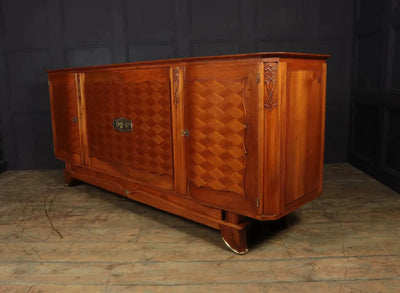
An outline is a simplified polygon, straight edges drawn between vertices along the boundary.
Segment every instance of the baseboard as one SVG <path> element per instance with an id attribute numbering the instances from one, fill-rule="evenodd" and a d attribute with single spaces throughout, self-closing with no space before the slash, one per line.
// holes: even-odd
<path id="1" fill-rule="evenodd" d="M 1 160 L 0 163 L 0 173 L 5 172 L 7 168 L 7 164 L 5 160 Z"/>

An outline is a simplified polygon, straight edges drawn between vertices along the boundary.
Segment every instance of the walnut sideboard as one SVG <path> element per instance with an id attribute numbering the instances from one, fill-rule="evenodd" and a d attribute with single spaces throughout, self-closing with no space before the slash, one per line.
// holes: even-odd
<path id="1" fill-rule="evenodd" d="M 77 180 L 89 183 L 132 199 L 220 230 L 226 245 L 238 254 L 247 252 L 246 228 L 251 218 L 262 221 L 278 219 L 319 196 L 322 188 L 324 143 L 326 71 L 326 55 L 291 53 L 256 53 L 248 54 L 178 59 L 55 70 L 48 71 L 55 156 L 66 163 L 64 173 L 67 186 Z"/>

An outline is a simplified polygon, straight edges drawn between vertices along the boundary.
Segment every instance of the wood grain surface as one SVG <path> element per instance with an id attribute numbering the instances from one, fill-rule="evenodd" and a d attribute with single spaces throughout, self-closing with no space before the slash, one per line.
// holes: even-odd
<path id="1" fill-rule="evenodd" d="M 233 250 L 239 252 L 247 251 L 245 227 L 247 223 L 243 216 L 259 220 L 277 220 L 321 195 L 325 121 L 326 55 L 283 53 L 261 53 L 255 54 L 171 60 L 53 71 L 49 73 L 51 99 L 52 103 L 55 154 L 66 162 L 65 178 L 67 185 L 79 179 L 138 201 L 221 230 L 224 239 Z M 132 128 L 122 132 L 112 125 L 116 119 L 124 119 Z"/>

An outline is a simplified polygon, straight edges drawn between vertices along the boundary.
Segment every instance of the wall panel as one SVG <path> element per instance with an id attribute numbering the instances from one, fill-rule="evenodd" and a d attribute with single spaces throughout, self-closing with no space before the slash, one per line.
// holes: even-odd
<path id="1" fill-rule="evenodd" d="M 300 40 L 268 40 L 258 40 L 257 39 L 256 44 L 257 51 L 261 51 L 272 52 L 276 51 L 295 52 L 305 52 L 304 47 L 304 41 Z"/>
<path id="2" fill-rule="evenodd" d="M 318 33 L 321 38 L 338 38 L 342 37 L 344 29 L 346 28 L 346 23 L 343 21 L 338 21 L 337 17 L 345 14 L 345 8 L 344 1 L 348 0 L 337 0 L 335 1 L 326 1 L 324 4 L 324 9 L 321 9 L 321 12 L 319 16 L 319 22 Z"/>
<path id="3" fill-rule="evenodd" d="M 240 0 L 220 0 L 222 1 L 208 0 L 198 1 L 194 0 L 190 0 L 189 5 L 189 27 L 192 37 L 206 37 L 209 35 L 216 37 L 236 35 L 240 29 Z"/>
<path id="4" fill-rule="evenodd" d="M 190 44 L 190 55 L 193 56 L 221 55 L 236 54 L 240 52 L 239 46 L 239 41 L 231 40 L 216 40 L 214 41 L 192 41 Z"/>
<path id="5" fill-rule="evenodd" d="M 127 39 L 131 42 L 137 39 L 156 40 L 170 41 L 170 40 L 175 38 L 175 27 L 176 23 L 175 6 L 175 0 L 166 0 L 162 1 L 152 0 L 143 1 L 139 0 L 131 0 L 126 1 L 127 29 Z"/>
<path id="6" fill-rule="evenodd" d="M 353 85 L 352 96 L 352 102 L 353 106 L 351 114 L 351 135 L 352 147 L 350 151 L 349 161 L 356 166 L 377 179 L 387 184 L 394 189 L 400 191 L 400 73 L 400 0 L 371 0 L 367 1 L 357 0 L 357 13 L 355 31 L 356 45 L 354 49 L 355 60 L 353 78 L 357 82 Z"/>
<path id="7" fill-rule="evenodd" d="M 262 29 L 264 31 L 264 35 L 270 38 L 291 39 L 295 37 L 295 39 L 300 39 L 304 38 L 304 32 L 306 24 L 306 20 L 304 16 L 304 0 L 272 0 L 270 1 L 256 0 L 255 15 L 256 25 L 258 29 Z"/>
<path id="8" fill-rule="evenodd" d="M 14 144 L 16 157 L 14 163 L 18 166 L 24 166 L 24 169 L 35 169 L 40 164 L 51 164 L 54 160 L 51 126 L 51 117 L 48 111 L 44 112 L 27 112 L 15 113 L 12 118 L 15 132 L 14 135 Z M 56 164 L 56 166 L 61 167 L 60 163 Z M 48 142 L 44 144 L 43 141 Z"/>
<path id="9" fill-rule="evenodd" d="M 112 10 L 112 0 L 61 0 L 62 2 L 61 10 L 63 23 L 62 31 L 63 31 L 69 43 L 90 42 L 106 41 L 111 39 L 112 35 L 112 18 L 111 14 Z"/>
<path id="10" fill-rule="evenodd" d="M 0 38 L 3 38 L 4 37 L 5 29 L 4 15 L 3 2 L 4 1 L 0 0 Z"/>
<path id="11" fill-rule="evenodd" d="M 345 93 L 346 91 L 344 87 L 345 79 L 344 70 L 345 72 L 346 64 L 344 63 L 343 52 L 343 41 L 340 39 L 334 39 L 330 40 L 325 40 L 320 42 L 318 52 L 319 52 L 331 55 L 327 62 L 329 69 L 329 73 L 327 76 L 327 103 L 336 103 L 340 102 L 346 104 L 347 102 Z"/>
<path id="12" fill-rule="evenodd" d="M 145 43 L 138 43 L 130 45 L 129 50 L 129 61 L 133 62 L 134 61 L 156 60 L 159 59 L 170 59 L 176 57 L 176 47 L 174 43 L 168 42 L 149 42 Z"/>
<path id="13" fill-rule="evenodd" d="M 375 89 L 379 87 L 380 77 L 381 62 L 382 50 L 382 43 L 383 39 L 382 33 L 378 32 L 371 34 L 358 36 L 356 40 L 357 54 L 357 58 L 355 61 L 357 64 L 357 76 L 356 80 L 358 88 L 364 88 Z M 370 57 L 375 56 L 372 58 Z"/>
<path id="14" fill-rule="evenodd" d="M 49 49 L 41 49 L 39 50 L 32 50 L 9 52 L 5 54 L 6 62 L 7 66 L 6 70 L 7 76 L 7 92 L 9 99 L 9 104 L 12 110 L 31 110 L 49 110 L 49 98 L 46 69 L 51 68 L 51 61 Z"/>
<path id="15" fill-rule="evenodd" d="M 5 37 L 7 42 L 15 42 L 27 44 L 38 44 L 47 40 L 48 38 L 50 25 L 48 16 L 50 12 L 48 11 L 47 2 L 42 0 L 36 1 L 27 1 L 23 0 L 5 1 L 3 0 L 3 11 L 4 19 L 0 20 L 4 26 Z"/>
<path id="16" fill-rule="evenodd" d="M 393 29 L 393 62 L 391 68 L 391 79 L 390 83 L 391 89 L 395 90 L 400 91 L 400 27 L 396 27 L 398 28 Z"/>
<path id="17" fill-rule="evenodd" d="M 112 64 L 112 53 L 110 48 L 104 47 L 88 47 L 84 48 L 65 48 L 65 64 L 67 64 L 67 67 L 75 67 L 90 66 L 108 64 Z"/>
<path id="18" fill-rule="evenodd" d="M 0 123 L 0 173 L 1 173 L 6 170 L 6 161 L 4 159 L 3 150 L 2 135 L 1 137 L 2 132 L 2 128 Z M 0 120 L 1 122 L 1 118 L 0 116 Z"/>
<path id="19" fill-rule="evenodd" d="M 376 147 L 378 127 L 378 110 L 375 106 L 355 103 L 353 107 L 353 127 L 352 131 L 353 135 L 352 146 L 352 151 L 355 156 L 367 163 L 372 165 L 375 159 L 376 153 Z"/>
<path id="20" fill-rule="evenodd" d="M 3 152 L 10 169 L 39 168 L 52 168 L 60 166 L 50 151 L 52 143 L 50 128 L 44 122 L 48 116 L 49 107 L 46 70 L 67 67 L 75 67 L 115 63 L 194 56 L 245 53 L 260 51 L 288 51 L 326 53 L 334 55 L 328 62 L 327 121 L 327 139 L 326 158 L 328 162 L 346 161 L 347 133 L 343 129 L 348 120 L 350 90 L 346 84 L 350 78 L 353 6 L 352 1 L 294 0 L 151 0 L 145 1 L 133 0 L 0 0 L 0 110 Z M 27 134 L 23 127 L 24 122 L 37 126 L 33 134 Z M 394 70 L 392 84 L 397 87 L 397 74 Z M 41 137 L 36 141 L 32 135 Z M 374 9 L 366 7 L 367 12 Z"/>
<path id="21" fill-rule="evenodd" d="M 371 0 L 369 1 L 357 1 L 356 20 L 357 21 L 356 28 L 357 32 L 362 34 L 374 32 L 380 30 L 384 13 L 385 4 L 389 3 L 390 0 L 386 2 L 377 0 Z"/>
<path id="22" fill-rule="evenodd" d="M 385 152 L 384 161 L 385 165 L 397 173 L 396 175 L 400 177 L 400 134 L 399 136 L 400 130 L 400 108 L 396 109 L 389 109 L 387 112 L 387 117 L 386 132 L 385 139 L 386 137 L 385 146 Z"/>
<path id="23" fill-rule="evenodd" d="M 338 103 L 329 103 L 326 108 L 326 121 L 325 144 L 325 149 L 330 151 L 325 151 L 325 160 L 332 160 L 332 158 L 342 158 L 347 156 L 348 140 L 343 138 L 344 135 L 348 135 L 348 114 L 349 110 L 344 104 Z"/>

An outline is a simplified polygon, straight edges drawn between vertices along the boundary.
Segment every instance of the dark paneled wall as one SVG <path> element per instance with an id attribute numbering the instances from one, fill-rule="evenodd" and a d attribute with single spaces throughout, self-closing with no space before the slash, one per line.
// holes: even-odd
<path id="1" fill-rule="evenodd" d="M 261 51 L 289 51 L 332 54 L 328 64 L 327 118 L 326 147 L 326 162 L 342 162 L 347 160 L 347 149 L 352 43 L 353 1 L 294 0 L 148 0 L 0 0 L 0 105 L 3 129 L 2 137 L 9 169 L 50 168 L 62 166 L 53 157 L 46 70 L 59 68 L 155 59 L 207 55 L 243 53 Z"/>
<path id="2" fill-rule="evenodd" d="M 356 166 L 392 187 L 400 191 L 400 0 L 358 0 L 356 7 L 354 61 L 354 68 L 351 115 L 350 162 Z"/>
<path id="3" fill-rule="evenodd" d="M 6 162 L 3 158 L 2 144 L 1 137 L 1 123 L 0 126 L 0 173 L 4 172 L 6 169 Z M 0 120 L 1 122 L 1 118 Z"/>

